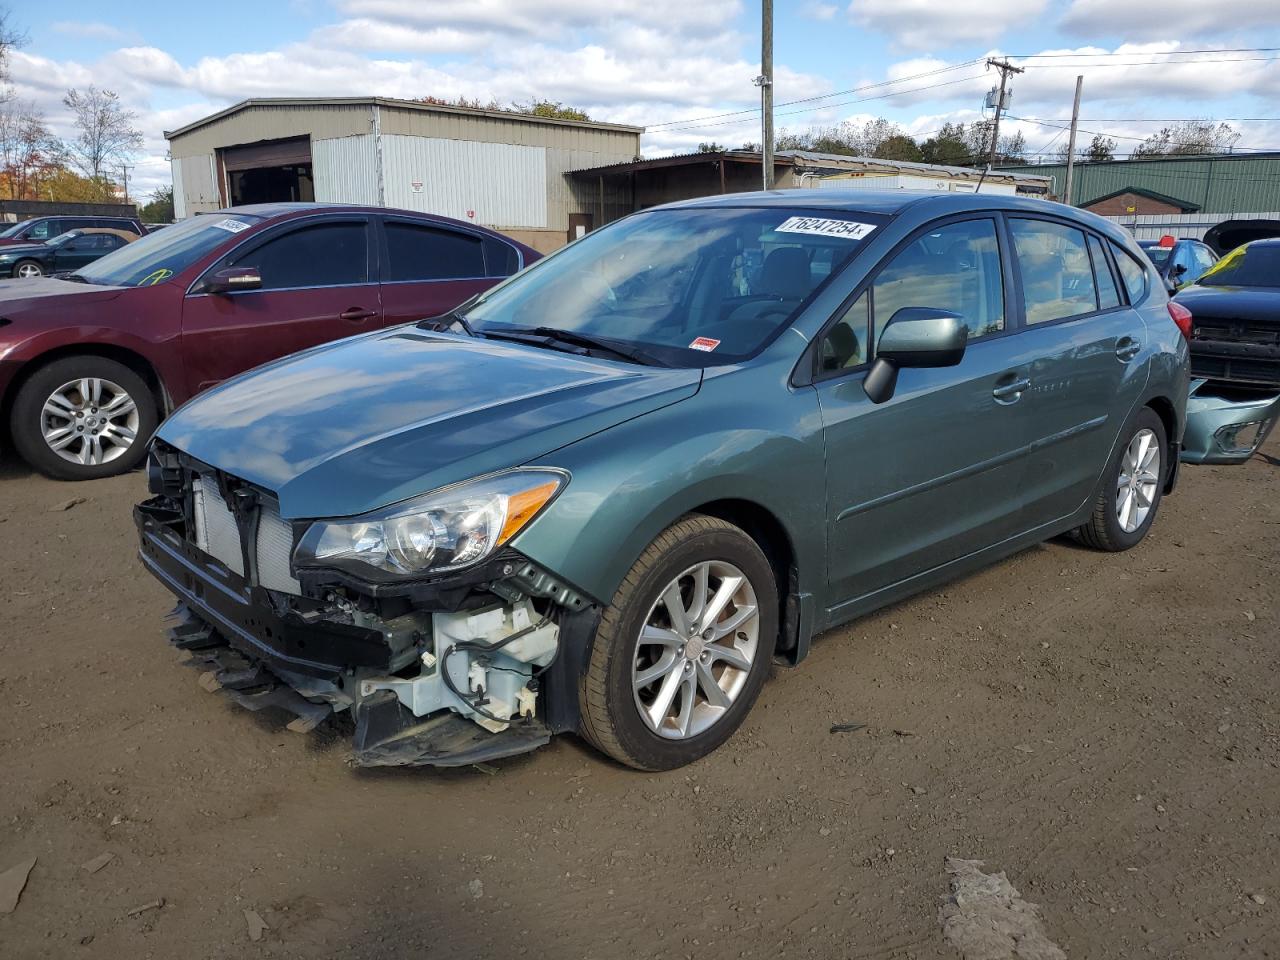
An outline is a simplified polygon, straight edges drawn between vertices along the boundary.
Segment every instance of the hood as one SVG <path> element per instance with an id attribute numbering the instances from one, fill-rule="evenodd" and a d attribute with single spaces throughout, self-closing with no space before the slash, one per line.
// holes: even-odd
<path id="1" fill-rule="evenodd" d="M 1191 310 L 1193 318 L 1260 321 L 1280 324 L 1280 287 L 1192 285 L 1180 290 L 1173 299 Z"/>
<path id="2" fill-rule="evenodd" d="M 425 332 L 410 326 L 358 337 L 301 353 L 242 375 L 187 403 L 164 423 L 157 436 L 202 462 L 276 492 L 285 518 L 306 518 L 355 515 L 453 483 L 527 462 L 604 429 L 693 395 L 699 387 L 702 370 L 653 368 L 606 361 L 500 341 Z"/>
<path id="3" fill-rule="evenodd" d="M 30 301 L 33 305 L 56 297 L 60 298 L 71 297 L 83 302 L 113 299 L 130 288 L 88 284 L 48 277 L 0 279 L 0 311 L 20 308 Z M 0 248 L 0 253 L 4 252 L 4 248 Z"/>
<path id="4" fill-rule="evenodd" d="M 10 242 L 0 247 L 0 256 L 16 257 L 26 254 L 39 254 L 48 253 L 51 249 L 46 243 L 25 241 L 15 242 Z"/>

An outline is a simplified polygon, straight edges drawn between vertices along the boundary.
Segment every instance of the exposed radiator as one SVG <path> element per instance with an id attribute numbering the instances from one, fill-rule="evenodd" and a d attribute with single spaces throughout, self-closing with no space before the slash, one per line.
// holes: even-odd
<path id="1" fill-rule="evenodd" d="M 222 497 L 214 478 L 197 474 L 192 483 L 196 546 L 216 559 L 241 576 L 245 575 L 239 531 L 234 514 Z M 296 594 L 301 594 L 300 584 L 290 573 L 289 564 L 293 541 L 291 525 L 281 517 L 278 504 L 273 498 L 259 495 L 260 507 L 255 555 L 260 585 L 269 589 Z"/>

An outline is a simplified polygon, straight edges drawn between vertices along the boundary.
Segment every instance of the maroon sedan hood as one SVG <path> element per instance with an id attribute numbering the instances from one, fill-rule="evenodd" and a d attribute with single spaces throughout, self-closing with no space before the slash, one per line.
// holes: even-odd
<path id="1" fill-rule="evenodd" d="M 0 280 L 0 309 L 9 310 L 57 298 L 76 298 L 77 302 L 93 302 L 113 299 L 131 288 L 88 284 L 47 277 L 6 279 Z"/>

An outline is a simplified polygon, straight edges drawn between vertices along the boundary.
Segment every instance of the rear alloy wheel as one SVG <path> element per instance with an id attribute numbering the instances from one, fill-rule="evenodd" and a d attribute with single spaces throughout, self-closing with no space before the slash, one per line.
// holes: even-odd
<path id="1" fill-rule="evenodd" d="M 1166 458 L 1168 447 L 1164 424 L 1151 408 L 1143 408 L 1129 425 L 1118 449 L 1114 452 L 1105 472 L 1090 520 L 1075 531 L 1077 538 L 1089 546 L 1112 552 L 1127 550 L 1142 540 L 1153 522 L 1161 500 L 1167 467 Z"/>
<path id="2" fill-rule="evenodd" d="M 778 598 L 773 570 L 758 545 L 739 528 L 714 517 L 688 516 L 663 532 L 641 555 L 604 613 L 592 648 L 590 664 L 579 691 L 584 735 L 605 753 L 630 766 L 647 770 L 664 770 L 690 763 L 715 749 L 732 735 L 755 701 L 767 675 L 778 631 Z"/>
<path id="3" fill-rule="evenodd" d="M 14 267 L 13 276 L 20 278 L 31 278 L 43 276 L 45 272 L 41 264 L 33 260 L 22 260 Z"/>
<path id="4" fill-rule="evenodd" d="M 139 464 L 157 421 L 155 399 L 144 381 L 128 367 L 109 359 L 85 356 L 61 359 L 36 372 L 20 389 L 13 408 L 12 431 L 16 448 L 33 467 L 54 478 L 73 480 L 98 478 L 124 472 Z"/>

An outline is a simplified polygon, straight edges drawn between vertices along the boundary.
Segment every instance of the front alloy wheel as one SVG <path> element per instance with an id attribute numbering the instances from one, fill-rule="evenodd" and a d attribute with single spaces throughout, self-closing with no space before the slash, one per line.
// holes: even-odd
<path id="1" fill-rule="evenodd" d="M 18 264 L 14 270 L 14 276 L 21 278 L 32 278 L 39 277 L 44 275 L 44 271 L 40 264 L 34 261 L 27 260 Z"/>
<path id="2" fill-rule="evenodd" d="M 601 617 L 579 692 L 583 734 L 599 749 L 627 765 L 644 770 L 666 770 L 695 761 L 726 741 L 745 718 L 767 675 L 778 632 L 778 594 L 773 570 L 758 544 L 741 529 L 719 518 L 690 514 L 664 531 L 641 554 Z"/>
<path id="3" fill-rule="evenodd" d="M 69 463 L 90 466 L 109 463 L 125 455 L 136 441 L 140 423 L 137 403 L 121 386 L 109 380 L 95 377 L 85 377 L 60 385 L 46 400 L 42 410 L 41 427 L 43 437 L 50 450 Z"/>
<path id="4" fill-rule="evenodd" d="M 637 642 L 632 674 L 636 707 L 651 730 L 664 738 L 683 739 L 701 734 L 723 717 L 745 686 L 759 646 L 759 616 L 756 595 L 748 578 L 739 568 L 725 561 L 704 561 L 684 571 L 667 585 L 651 608 Z"/>

